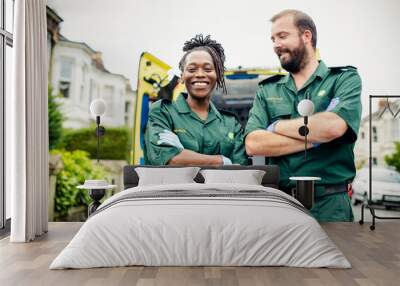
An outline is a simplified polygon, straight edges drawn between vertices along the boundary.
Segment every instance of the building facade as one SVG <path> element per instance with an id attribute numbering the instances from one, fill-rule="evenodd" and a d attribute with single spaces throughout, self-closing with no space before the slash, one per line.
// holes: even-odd
<path id="1" fill-rule="evenodd" d="M 112 127 L 125 126 L 132 127 L 134 118 L 134 106 L 136 94 L 132 89 L 130 85 L 129 80 L 122 75 L 111 73 L 105 68 L 101 57 L 101 53 L 94 50 L 85 43 L 71 41 L 62 36 L 60 32 L 60 24 L 63 20 L 54 10 L 47 6 L 47 28 L 48 50 L 49 74 L 49 83 L 52 88 L 53 95 L 57 96 L 57 100 L 61 105 L 61 111 L 64 117 L 63 128 L 77 128 L 88 127 L 94 120 L 91 115 L 89 110 L 90 102 L 97 97 L 106 100 L 107 108 L 106 114 L 102 117 L 102 124 L 106 126 L 114 126 Z"/>
<path id="2" fill-rule="evenodd" d="M 400 142 L 400 113 L 396 114 L 400 107 L 400 101 L 390 102 L 388 103 L 386 99 L 379 100 L 378 110 L 372 114 L 372 164 L 376 166 L 387 166 L 384 157 L 391 154 L 395 151 L 395 142 Z M 355 157 L 356 165 L 359 167 L 368 165 L 369 155 L 369 115 L 361 120 L 358 139 L 355 146 Z"/>
<path id="3" fill-rule="evenodd" d="M 71 41 L 62 37 L 54 46 L 51 57 L 51 68 L 50 83 L 53 89 L 53 95 L 59 95 L 58 99 L 61 104 L 61 110 L 65 118 L 64 125 L 65 128 L 77 128 L 88 127 L 94 120 L 89 111 L 90 102 L 94 99 L 99 98 L 105 100 L 107 108 L 105 114 L 102 118 L 102 125 L 115 127 L 122 126 L 133 126 L 133 106 L 135 97 L 135 93 L 130 86 L 129 80 L 122 75 L 111 73 L 104 67 L 100 53 L 94 50 L 85 43 Z"/>

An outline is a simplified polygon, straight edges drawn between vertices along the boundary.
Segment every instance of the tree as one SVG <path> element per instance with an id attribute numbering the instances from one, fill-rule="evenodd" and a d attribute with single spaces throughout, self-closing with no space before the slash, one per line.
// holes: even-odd
<path id="1" fill-rule="evenodd" d="M 400 171 L 400 142 L 395 142 L 395 151 L 393 154 L 385 156 L 385 161 L 389 166 L 393 166 L 399 173 Z"/>
<path id="2" fill-rule="evenodd" d="M 59 109 L 60 105 L 60 104 L 55 101 L 55 96 L 52 95 L 52 89 L 50 85 L 48 88 L 48 114 L 49 136 L 49 148 L 50 150 L 55 149 L 57 145 L 60 141 L 62 136 L 63 130 L 62 128 L 63 116 Z"/>

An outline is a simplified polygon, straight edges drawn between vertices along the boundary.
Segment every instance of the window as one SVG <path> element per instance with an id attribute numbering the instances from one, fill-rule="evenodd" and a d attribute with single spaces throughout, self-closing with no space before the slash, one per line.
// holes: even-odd
<path id="1" fill-rule="evenodd" d="M 6 192 L 5 183 L 5 160 L 4 156 L 5 152 L 5 124 L 4 120 L 5 116 L 5 98 L 11 91 L 11 71 L 13 63 L 12 62 L 13 32 L 13 20 L 14 0 L 0 0 L 0 236 L 5 232 L 9 232 L 10 203 L 10 194 Z"/>
<path id="2" fill-rule="evenodd" d="M 399 140 L 400 138 L 400 124 L 399 120 L 392 120 L 392 139 L 395 140 Z"/>
<path id="3" fill-rule="evenodd" d="M 373 165 L 377 165 L 377 158 L 375 157 L 372 158 L 373 164 Z"/>
<path id="4" fill-rule="evenodd" d="M 94 93 L 95 87 L 95 83 L 93 79 L 90 79 L 89 92 L 89 105 L 94 97 L 95 99 Z M 89 112 L 89 107 L 88 110 Z"/>
<path id="5" fill-rule="evenodd" d="M 11 47 L 7 45 L 6 48 L 6 57 L 5 63 L 6 61 L 5 78 L 5 95 L 7 95 L 11 94 L 12 90 L 12 65 L 13 61 L 12 54 L 12 47 Z M 11 190 L 6 188 L 5 193 L 5 202 L 6 208 L 5 212 L 6 218 L 10 218 L 11 216 L 11 208 L 10 210 L 11 202 Z"/>
<path id="6" fill-rule="evenodd" d="M 88 67 L 87 64 L 84 64 L 82 68 L 82 84 L 86 84 L 86 80 L 88 71 Z"/>
<path id="7" fill-rule="evenodd" d="M 82 84 L 80 88 L 80 101 L 82 102 L 84 99 L 84 85 Z"/>
<path id="8" fill-rule="evenodd" d="M 73 67 L 73 63 L 74 63 L 72 58 L 65 57 L 61 57 L 60 70 L 60 79 L 58 84 L 59 86 L 59 91 L 62 96 L 66 98 L 70 97 L 71 83 Z"/>
<path id="9" fill-rule="evenodd" d="M 361 132 L 361 139 L 364 139 L 365 137 L 365 133 L 363 132 Z"/>
<path id="10" fill-rule="evenodd" d="M 129 113 L 130 111 L 130 102 L 125 102 L 125 113 Z"/>
<path id="11" fill-rule="evenodd" d="M 47 56 L 48 60 L 48 67 L 50 68 L 51 53 L 52 41 L 52 35 L 49 31 L 47 34 L 47 46 L 48 52 Z"/>
<path id="12" fill-rule="evenodd" d="M 372 130 L 373 138 L 373 142 L 378 142 L 377 130 L 376 126 L 373 126 Z"/>
<path id="13" fill-rule="evenodd" d="M 62 97 L 67 98 L 71 95 L 69 94 L 70 90 L 70 82 L 68 81 L 59 81 L 59 87 L 60 95 L 61 93 Z"/>
<path id="14" fill-rule="evenodd" d="M 14 7 L 14 0 L 5 0 L 5 14 L 7 15 L 4 15 L 5 23 L 5 30 L 10 33 L 13 33 L 13 29 L 14 11 L 13 13 Z"/>
<path id="15" fill-rule="evenodd" d="M 71 80 L 72 75 L 73 59 L 66 57 L 61 57 L 60 76 L 61 79 L 66 80 Z"/>
<path id="16" fill-rule="evenodd" d="M 107 86 L 104 86 L 103 97 L 106 103 L 106 111 L 105 115 L 111 117 L 113 116 L 114 112 L 114 86 L 109 85 L 105 85 Z"/>
<path id="17" fill-rule="evenodd" d="M 89 94 L 89 105 L 92 101 L 92 100 L 100 97 L 99 94 L 99 86 L 97 82 L 93 79 L 90 79 Z M 90 112 L 89 110 L 89 106 L 88 108 L 88 112 Z"/>

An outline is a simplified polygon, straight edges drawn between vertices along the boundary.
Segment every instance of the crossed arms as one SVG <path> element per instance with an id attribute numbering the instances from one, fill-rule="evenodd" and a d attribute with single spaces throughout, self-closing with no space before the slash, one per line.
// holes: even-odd
<path id="1" fill-rule="evenodd" d="M 275 157 L 295 153 L 304 150 L 305 144 L 304 137 L 299 134 L 298 130 L 304 123 L 303 118 L 295 118 L 297 119 L 281 120 L 276 124 L 274 132 L 263 130 L 256 130 L 251 132 L 246 136 L 245 145 L 247 154 L 251 156 L 256 155 L 262 155 L 268 157 Z M 308 149 L 313 147 L 315 143 L 322 143 L 329 142 L 344 135 L 348 127 L 345 121 L 339 116 L 332 112 L 320 112 L 309 117 L 308 122 L 309 133 L 307 137 L 309 142 L 307 146 Z"/>
<path id="2" fill-rule="evenodd" d="M 191 150 L 185 149 L 183 149 L 180 153 L 172 158 L 168 161 L 168 165 L 179 165 L 183 166 L 198 165 L 214 165 L 218 166 L 223 165 L 223 160 L 221 155 L 208 155 L 199 153 Z"/>

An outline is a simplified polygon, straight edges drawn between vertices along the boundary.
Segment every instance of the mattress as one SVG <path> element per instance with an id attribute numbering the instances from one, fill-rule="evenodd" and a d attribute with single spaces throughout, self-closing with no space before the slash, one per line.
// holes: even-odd
<path id="1" fill-rule="evenodd" d="M 254 185 L 226 184 L 192 184 L 140 186 L 125 190 L 106 200 L 84 224 L 75 236 L 50 265 L 50 269 L 112 267 L 136 265 L 153 266 L 277 266 L 351 268 L 350 263 L 323 230 L 319 224 L 297 200 L 276 189 Z"/>

